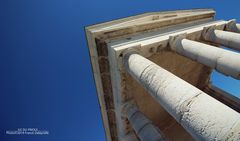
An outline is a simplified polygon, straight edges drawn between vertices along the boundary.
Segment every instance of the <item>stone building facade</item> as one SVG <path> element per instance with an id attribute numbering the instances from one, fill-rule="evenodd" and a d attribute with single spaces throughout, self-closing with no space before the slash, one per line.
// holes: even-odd
<path id="1" fill-rule="evenodd" d="M 108 141 L 154 141 L 167 140 L 171 141 L 214 140 L 240 140 L 240 100 L 228 93 L 213 85 L 210 80 L 211 73 L 214 69 L 219 72 L 236 79 L 240 79 L 240 54 L 234 51 L 235 50 L 240 50 L 240 25 L 234 20 L 227 21 L 223 20 L 214 20 L 215 11 L 211 9 L 194 9 L 188 10 L 158 12 L 148 13 L 86 27 L 86 32 L 94 76 L 106 135 Z M 221 47 L 223 46 L 233 49 L 227 50 Z"/>

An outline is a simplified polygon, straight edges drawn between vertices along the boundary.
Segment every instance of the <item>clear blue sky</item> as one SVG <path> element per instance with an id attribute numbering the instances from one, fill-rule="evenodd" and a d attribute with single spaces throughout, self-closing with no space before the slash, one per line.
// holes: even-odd
<path id="1" fill-rule="evenodd" d="M 105 136 L 103 127 L 93 78 L 87 45 L 84 32 L 84 26 L 90 25 L 141 13 L 156 11 L 198 8 L 214 8 L 217 12 L 216 19 L 230 19 L 235 18 L 240 20 L 240 4 L 237 0 L 233 1 L 229 0 L 225 1 L 213 0 L 187 0 L 183 1 L 175 0 L 146 0 L 138 1 L 122 0 L 116 1 L 104 0 L 20 0 L 0 0 L 0 7 L 0 84 L 0 141 L 90 141 L 105 141 Z M 51 134 L 46 136 L 6 135 L 4 130 L 13 130 L 17 128 L 30 128 L 30 127 L 48 130 Z M 239 96 L 240 83 L 227 78 L 222 78 L 218 73 L 214 73 L 213 81 L 216 85 L 221 86 Z"/>

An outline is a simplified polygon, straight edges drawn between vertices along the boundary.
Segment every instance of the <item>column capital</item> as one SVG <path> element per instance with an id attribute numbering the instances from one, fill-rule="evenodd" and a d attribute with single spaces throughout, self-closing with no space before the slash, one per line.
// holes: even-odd
<path id="1" fill-rule="evenodd" d="M 216 30 L 216 26 L 212 26 L 208 27 L 204 27 L 202 33 L 202 35 L 203 39 L 207 40 L 212 39 L 210 40 L 214 40 L 214 36 L 213 38 L 214 33 L 213 35 L 215 28 Z"/>
<path id="2" fill-rule="evenodd" d="M 124 71 L 124 67 L 123 66 L 125 65 L 126 61 L 123 61 L 127 59 L 130 54 L 138 54 L 142 55 L 143 54 L 141 50 L 141 44 L 137 44 L 139 45 L 129 47 L 129 48 L 123 50 L 119 53 L 118 58 L 118 68 L 122 71 Z"/>
<path id="3" fill-rule="evenodd" d="M 127 55 L 135 53 L 136 54 L 141 54 L 139 55 L 143 54 L 141 52 L 141 45 L 136 45 L 138 46 L 134 46 L 130 48 L 128 48 L 122 51 L 121 56 L 123 56 L 123 57 Z"/>
<path id="4" fill-rule="evenodd" d="M 225 26 L 225 30 L 230 31 L 234 31 L 236 27 L 236 19 L 231 19 L 233 20 L 229 20 L 227 24 Z"/>
<path id="5" fill-rule="evenodd" d="M 177 45 L 178 47 L 180 45 L 180 41 L 186 38 L 187 37 L 187 33 L 183 33 L 185 34 L 181 34 L 176 36 L 170 36 L 169 38 L 169 42 L 170 48 L 174 51 L 178 50 L 177 49 Z"/>

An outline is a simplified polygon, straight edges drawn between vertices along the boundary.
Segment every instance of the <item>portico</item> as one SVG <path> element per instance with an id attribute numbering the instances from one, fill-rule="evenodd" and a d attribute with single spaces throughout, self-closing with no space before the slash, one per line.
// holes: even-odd
<path id="1" fill-rule="evenodd" d="M 240 42 L 239 25 L 234 21 L 214 20 L 215 11 L 208 9 L 196 9 L 192 10 L 173 11 L 149 13 L 87 27 L 86 30 L 92 64 L 105 130 L 108 141 L 153 141 L 166 140 L 181 141 L 204 140 L 240 140 L 240 103 L 239 99 L 212 85 L 210 79 L 211 72 L 215 69 L 219 72 L 236 79 L 240 79 L 240 53 L 220 47 L 223 45 L 235 50 L 239 50 Z"/>

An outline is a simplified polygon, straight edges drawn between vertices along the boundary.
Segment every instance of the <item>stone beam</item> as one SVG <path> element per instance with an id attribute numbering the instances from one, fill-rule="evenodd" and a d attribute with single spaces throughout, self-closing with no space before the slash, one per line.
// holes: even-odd
<path id="1" fill-rule="evenodd" d="M 171 37 L 170 45 L 172 50 L 176 51 L 178 54 L 182 55 L 191 59 L 207 66 L 215 69 L 223 74 L 231 76 L 236 79 L 240 79 L 240 54 L 213 46 L 194 41 L 186 39 L 185 40 L 183 35 L 178 37 Z"/>
<path id="2" fill-rule="evenodd" d="M 225 31 L 214 29 L 214 27 L 212 27 L 204 29 L 203 33 L 202 35 L 205 40 L 220 44 L 226 47 L 233 48 L 231 49 L 239 50 L 240 52 L 240 34 L 231 32 Z"/>
<path id="3" fill-rule="evenodd" d="M 169 72 L 147 59 L 135 53 L 126 53 L 124 57 L 123 61 L 126 71 L 134 78 L 148 91 L 150 95 L 158 101 L 176 120 L 197 140 L 201 141 L 206 140 L 240 140 L 240 114 L 232 109 L 213 98 L 207 94 Z"/>
<path id="4" fill-rule="evenodd" d="M 161 134 L 159 129 L 153 125 L 151 121 L 141 113 L 135 105 L 131 103 L 126 103 L 128 104 L 125 104 L 123 109 L 124 113 L 132 126 L 136 134 L 137 134 L 141 141 L 165 141 L 164 137 Z"/>

